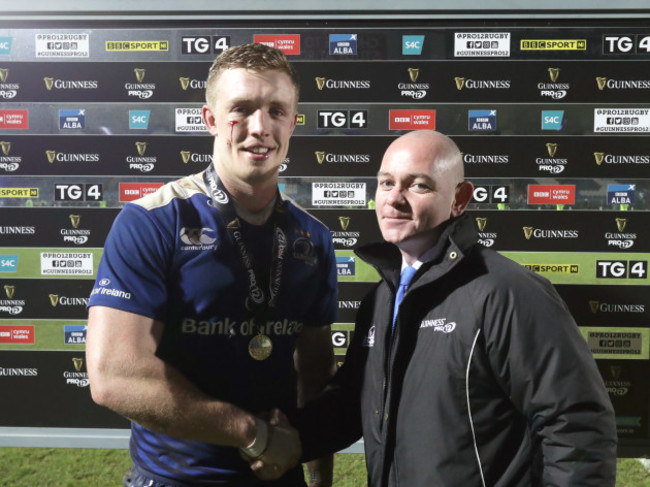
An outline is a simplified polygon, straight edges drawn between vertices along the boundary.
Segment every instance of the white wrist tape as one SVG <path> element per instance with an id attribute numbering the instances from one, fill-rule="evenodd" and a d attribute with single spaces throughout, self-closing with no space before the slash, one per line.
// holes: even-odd
<path id="1" fill-rule="evenodd" d="M 269 440 L 269 426 L 267 422 L 255 417 L 256 423 L 256 428 L 257 430 L 255 439 L 250 445 L 241 449 L 248 457 L 256 458 L 260 457 L 264 452 L 268 446 Z"/>

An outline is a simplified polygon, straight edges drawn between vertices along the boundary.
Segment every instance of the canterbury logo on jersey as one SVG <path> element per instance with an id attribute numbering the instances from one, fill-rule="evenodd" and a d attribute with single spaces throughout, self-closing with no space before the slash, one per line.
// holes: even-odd
<path id="1" fill-rule="evenodd" d="M 217 247 L 213 245 L 216 240 L 216 230 L 214 229 L 204 227 L 202 228 L 198 228 L 182 227 L 179 233 L 179 238 L 185 245 L 181 246 L 181 250 L 211 250 Z"/>
<path id="2" fill-rule="evenodd" d="M 438 318 L 440 319 L 428 320 L 423 320 L 420 325 L 420 328 L 433 328 L 434 331 L 441 332 L 446 334 L 454 331 L 456 327 L 456 322 L 447 322 L 447 318 Z"/>

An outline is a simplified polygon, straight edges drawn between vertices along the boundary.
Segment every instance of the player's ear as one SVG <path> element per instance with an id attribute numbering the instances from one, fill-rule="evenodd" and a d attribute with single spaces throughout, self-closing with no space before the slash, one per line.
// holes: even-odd
<path id="1" fill-rule="evenodd" d="M 211 135 L 216 137 L 218 135 L 216 122 L 216 118 L 213 111 L 207 104 L 202 107 L 202 114 L 203 120 L 208 130 Z"/>

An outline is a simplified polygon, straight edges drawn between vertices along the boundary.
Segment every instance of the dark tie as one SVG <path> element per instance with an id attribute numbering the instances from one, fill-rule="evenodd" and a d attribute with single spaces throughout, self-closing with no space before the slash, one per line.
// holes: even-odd
<path id="1" fill-rule="evenodd" d="M 400 281 L 397 292 L 396 297 L 394 308 L 393 319 L 393 330 L 395 323 L 400 303 L 403 299 L 407 288 L 412 278 L 416 272 L 415 268 L 410 266 L 406 266 L 403 270 L 401 274 Z"/>

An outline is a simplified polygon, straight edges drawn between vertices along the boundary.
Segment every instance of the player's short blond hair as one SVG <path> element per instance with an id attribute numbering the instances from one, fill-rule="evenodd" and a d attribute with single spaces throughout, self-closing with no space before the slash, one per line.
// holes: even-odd
<path id="1" fill-rule="evenodd" d="M 296 107 L 298 102 L 300 87 L 297 71 L 290 63 L 282 51 L 266 45 L 257 43 L 252 43 L 230 47 L 216 58 L 209 71 L 206 89 L 206 101 L 209 107 L 215 107 L 217 81 L 222 72 L 229 69 L 243 68 L 258 72 L 270 70 L 277 70 L 288 75 L 295 89 L 296 99 Z"/>

